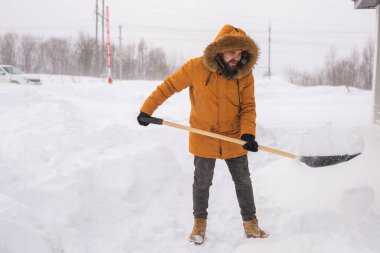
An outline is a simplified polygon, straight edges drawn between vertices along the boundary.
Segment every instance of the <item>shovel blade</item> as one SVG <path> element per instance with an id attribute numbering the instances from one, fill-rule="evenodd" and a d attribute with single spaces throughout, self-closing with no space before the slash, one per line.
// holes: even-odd
<path id="1" fill-rule="evenodd" d="M 321 167 L 333 165 L 344 162 L 348 161 L 361 154 L 362 153 L 356 153 L 358 154 L 348 155 L 349 154 L 343 155 L 323 156 L 302 156 L 300 157 L 300 161 L 305 163 L 306 164 L 311 167 Z"/>

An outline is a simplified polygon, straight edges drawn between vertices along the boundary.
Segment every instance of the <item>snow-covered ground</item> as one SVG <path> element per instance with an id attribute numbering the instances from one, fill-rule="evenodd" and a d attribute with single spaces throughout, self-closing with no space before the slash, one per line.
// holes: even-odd
<path id="1" fill-rule="evenodd" d="M 0 83 L 0 253 L 63 253 L 190 252 L 250 252 L 283 253 L 326 252 L 365 253 L 380 252 L 380 139 L 380 127 L 371 124 L 372 92 L 340 87 L 321 87 L 303 88 L 294 86 L 279 78 L 269 80 L 257 80 L 256 89 L 258 124 L 257 138 L 260 144 L 299 154 L 318 155 L 364 152 L 359 156 L 348 162 L 329 167 L 311 168 L 298 161 L 263 152 L 248 154 L 260 224 L 271 236 L 267 239 L 246 239 L 243 234 L 242 223 L 231 177 L 224 162 L 218 160 L 211 192 L 207 236 L 203 246 L 195 246 L 186 240 L 192 228 L 192 203 L 193 157 L 187 150 L 187 132 L 162 126 L 140 127 L 136 121 L 140 105 L 160 81 L 116 81 L 112 86 L 99 79 L 73 77 L 43 76 L 44 85 L 38 87 Z M 189 106 L 188 91 L 171 97 L 154 115 L 168 120 L 188 125 Z"/>

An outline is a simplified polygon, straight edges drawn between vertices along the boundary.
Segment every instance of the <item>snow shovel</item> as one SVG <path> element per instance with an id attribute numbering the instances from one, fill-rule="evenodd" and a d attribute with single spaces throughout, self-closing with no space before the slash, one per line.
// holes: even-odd
<path id="1" fill-rule="evenodd" d="M 343 155 L 316 156 L 301 156 L 268 147 L 260 145 L 259 144 L 258 149 L 264 151 L 290 158 L 299 158 L 300 161 L 311 167 L 322 167 L 336 164 L 348 161 L 357 156 L 361 154 L 361 153 L 350 155 L 349 154 Z M 242 140 L 225 136 L 211 132 L 175 123 L 169 122 L 159 118 L 153 117 L 146 117 L 141 119 L 141 121 L 154 124 L 160 125 L 164 125 L 180 129 L 202 135 L 226 141 L 234 143 L 241 145 L 244 145 L 246 142 Z"/>

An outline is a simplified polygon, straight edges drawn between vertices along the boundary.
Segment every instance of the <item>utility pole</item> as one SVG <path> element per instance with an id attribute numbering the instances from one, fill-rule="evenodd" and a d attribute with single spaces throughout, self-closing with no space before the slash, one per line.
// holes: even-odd
<path id="1" fill-rule="evenodd" d="M 102 17 L 101 15 L 102 19 L 102 50 L 101 54 L 102 56 L 101 60 L 102 58 L 101 64 L 102 62 L 102 66 L 103 68 L 105 57 L 104 57 L 105 55 L 105 38 L 104 36 L 105 32 L 104 34 L 105 22 L 104 24 L 105 18 L 104 19 L 105 13 L 105 9 L 104 0 L 102 0 Z"/>
<path id="2" fill-rule="evenodd" d="M 376 29 L 374 53 L 374 69 L 372 85 L 374 106 L 373 111 L 373 122 L 376 124 L 380 124 L 380 5 L 376 5 Z"/>
<path id="3" fill-rule="evenodd" d="M 373 68 L 372 70 L 373 64 L 373 52 L 374 48 L 369 46 L 368 46 L 369 56 L 368 73 L 368 77 L 369 87 L 373 87 L 373 79 L 372 81 L 373 73 Z M 367 44 L 369 45 L 369 43 Z"/>
<path id="4" fill-rule="evenodd" d="M 97 73 L 100 69 L 101 71 L 100 74 L 102 75 L 104 72 L 103 68 L 105 64 L 105 50 L 104 33 L 104 29 L 105 27 L 104 22 L 105 18 L 104 5 L 104 0 L 102 0 L 102 6 L 103 10 L 101 14 L 98 10 L 98 0 L 96 0 L 96 11 L 95 9 L 96 15 L 96 43 L 95 48 L 96 52 L 95 53 L 96 69 Z M 102 35 L 101 54 L 100 52 L 101 57 L 99 57 L 98 34 L 98 18 L 99 16 L 102 20 Z"/>
<path id="5" fill-rule="evenodd" d="M 270 81 L 271 73 L 271 61 L 270 63 L 271 57 L 270 58 L 271 50 L 271 25 L 269 21 L 269 30 L 268 45 L 269 49 L 268 47 L 268 76 Z"/>
<path id="6" fill-rule="evenodd" d="M 96 17 L 96 24 L 95 28 L 96 26 L 95 30 L 97 31 L 95 31 L 96 37 L 95 35 L 96 39 L 96 48 L 98 44 L 98 0 L 96 0 L 96 7 L 95 11 Z"/>
<path id="7" fill-rule="evenodd" d="M 113 82 L 111 76 L 111 53 L 110 36 L 110 29 L 109 12 L 109 7 L 107 4 L 106 11 L 107 35 L 107 58 L 108 76 L 108 83 L 111 85 Z"/>
<path id="8" fill-rule="evenodd" d="M 122 25 L 119 25 L 119 62 L 120 60 L 119 65 L 119 78 L 121 81 L 122 77 L 122 60 L 123 56 L 122 43 Z"/>
<path id="9" fill-rule="evenodd" d="M 99 16 L 98 9 L 98 0 L 96 0 L 95 14 L 96 16 L 95 34 L 95 72 L 98 73 L 99 69 L 99 58 L 98 39 L 98 14 Z"/>

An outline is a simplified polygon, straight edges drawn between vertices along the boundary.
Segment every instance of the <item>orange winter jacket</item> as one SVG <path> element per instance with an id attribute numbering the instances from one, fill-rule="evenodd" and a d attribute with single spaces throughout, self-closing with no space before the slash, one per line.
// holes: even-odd
<path id="1" fill-rule="evenodd" d="M 162 84 L 158 86 L 146 100 L 140 110 L 150 115 L 167 99 L 175 93 L 189 87 L 191 105 L 190 126 L 196 128 L 221 134 L 227 136 L 240 139 L 241 135 L 245 133 L 256 135 L 256 116 L 254 92 L 254 81 L 252 70 L 257 61 L 258 55 L 258 48 L 255 42 L 242 30 L 226 24 L 218 34 L 213 42 L 206 48 L 202 57 L 192 59 L 182 66 L 178 71 L 166 78 Z M 248 153 L 240 145 L 193 133 L 189 133 L 189 151 L 194 155 L 207 158 L 218 158 L 225 159 L 242 156 Z M 230 50 L 242 50 L 248 53 L 245 64 L 241 64 L 234 78 L 228 80 L 221 70 L 216 59 L 216 55 Z"/>

